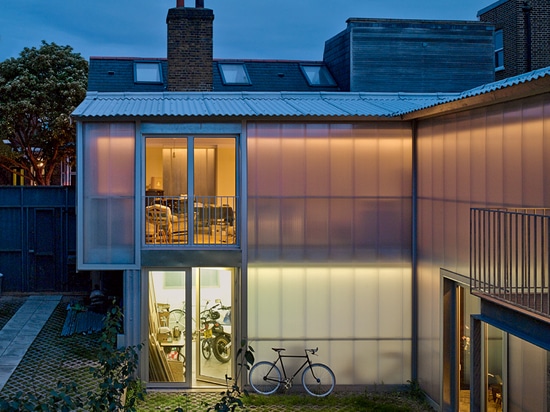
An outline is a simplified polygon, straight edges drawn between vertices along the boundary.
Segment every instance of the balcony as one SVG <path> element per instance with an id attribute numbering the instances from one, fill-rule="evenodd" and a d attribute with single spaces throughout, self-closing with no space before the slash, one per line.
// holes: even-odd
<path id="1" fill-rule="evenodd" d="M 195 196 L 191 205 L 187 197 L 157 196 L 145 196 L 145 237 L 144 242 L 147 247 L 185 246 L 217 247 L 222 246 L 238 246 L 237 216 L 236 209 L 238 199 L 233 196 Z"/>
<path id="2" fill-rule="evenodd" d="M 542 317 L 549 318 L 550 252 L 550 209 L 471 209 L 470 224 L 470 254 L 471 292 L 483 298 L 489 298 Z"/>

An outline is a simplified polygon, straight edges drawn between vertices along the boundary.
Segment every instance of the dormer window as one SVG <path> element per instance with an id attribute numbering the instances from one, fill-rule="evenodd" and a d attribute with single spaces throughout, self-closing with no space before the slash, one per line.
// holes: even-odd
<path id="1" fill-rule="evenodd" d="M 327 68 L 323 65 L 301 65 L 302 71 L 308 82 L 309 86 L 336 86 L 336 83 Z"/>
<path id="2" fill-rule="evenodd" d="M 250 85 L 251 83 L 248 73 L 244 64 L 242 63 L 220 63 L 218 65 L 222 79 L 224 85 Z"/>
<path id="3" fill-rule="evenodd" d="M 134 62 L 134 82 L 137 83 L 159 84 L 163 83 L 162 74 L 161 62 Z"/>

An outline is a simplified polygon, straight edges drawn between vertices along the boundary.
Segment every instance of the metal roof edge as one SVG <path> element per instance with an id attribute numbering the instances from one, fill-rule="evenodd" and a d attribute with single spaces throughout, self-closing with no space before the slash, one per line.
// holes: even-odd
<path id="1" fill-rule="evenodd" d="M 440 114 L 466 110 L 487 105 L 493 103 L 498 103 L 515 100 L 550 92 L 550 66 L 545 68 L 539 69 L 474 88 L 436 104 L 427 106 L 422 108 L 401 113 L 402 119 L 410 119 L 436 115 Z"/>
<path id="2" fill-rule="evenodd" d="M 510 0 L 499 0 L 481 9 L 477 12 L 477 16 L 478 18 L 483 14 L 484 14 L 493 9 L 509 1 Z"/>

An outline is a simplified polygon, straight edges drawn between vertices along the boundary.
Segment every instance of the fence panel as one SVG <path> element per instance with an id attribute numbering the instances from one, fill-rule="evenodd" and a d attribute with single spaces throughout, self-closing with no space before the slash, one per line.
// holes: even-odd
<path id="1" fill-rule="evenodd" d="M 6 292 L 38 293 L 49 292 L 66 292 L 85 291 L 88 286 L 84 274 L 77 274 L 75 264 L 76 244 L 75 187 L 51 186 L 47 187 L 17 186 L 1 186 L 0 191 L 0 271 L 3 275 L 2 290 Z"/>

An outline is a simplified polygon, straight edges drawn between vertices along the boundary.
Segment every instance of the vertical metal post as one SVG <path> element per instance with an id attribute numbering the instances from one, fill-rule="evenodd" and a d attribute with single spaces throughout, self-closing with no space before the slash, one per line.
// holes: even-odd
<path id="1" fill-rule="evenodd" d="M 483 325 L 476 315 L 472 315 L 470 321 L 470 328 L 471 332 L 470 341 L 470 363 L 471 367 L 470 386 L 470 411 L 479 411 L 486 410 L 482 407 L 484 398 L 482 390 L 485 387 L 484 382 L 485 380 L 483 376 L 484 370 L 483 360 L 484 358 L 482 351 L 483 351 L 482 332 Z"/>

